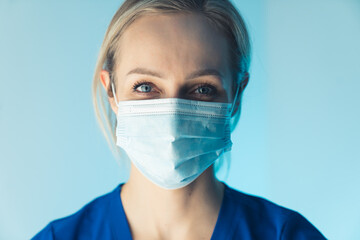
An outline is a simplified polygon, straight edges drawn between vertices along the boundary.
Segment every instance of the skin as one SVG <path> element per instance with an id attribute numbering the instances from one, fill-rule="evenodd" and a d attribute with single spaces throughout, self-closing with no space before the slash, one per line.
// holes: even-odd
<path id="1" fill-rule="evenodd" d="M 115 73 L 116 85 L 116 94 L 118 101 L 131 100 L 140 100 L 158 98 L 183 98 L 204 101 L 231 102 L 233 97 L 231 96 L 232 82 L 230 69 L 228 44 L 225 36 L 214 28 L 202 15 L 194 14 L 162 14 L 158 15 L 148 15 L 140 17 L 127 28 L 120 39 Z M 183 239 L 210 239 L 212 235 L 219 213 L 224 193 L 224 185 L 216 179 L 212 166 L 207 169 L 194 181 L 185 187 L 174 190 L 166 190 L 155 185 L 146 178 L 132 164 L 129 179 L 124 185 L 120 195 L 129 224 L 133 239 L 168 239 L 172 240 Z M 209 74 L 192 78 L 187 77 L 192 73 L 204 69 L 215 69 L 221 76 Z M 110 82 L 109 73 L 103 70 L 100 77 L 103 86 L 108 91 Z M 145 68 L 161 75 L 155 77 L 144 72 L 128 74 L 132 69 Z M 111 107 L 116 115 L 117 109 L 114 98 L 108 97 Z M 248 81 L 247 76 L 242 82 L 241 88 L 244 89 Z M 236 106 L 240 105 L 238 100 Z"/>

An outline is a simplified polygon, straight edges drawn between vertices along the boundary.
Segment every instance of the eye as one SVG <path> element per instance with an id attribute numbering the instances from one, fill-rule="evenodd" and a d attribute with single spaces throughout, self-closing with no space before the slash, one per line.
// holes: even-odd
<path id="1" fill-rule="evenodd" d="M 209 84 L 203 84 L 199 86 L 195 89 L 195 94 L 198 94 L 208 96 L 212 96 L 216 94 L 216 88 L 213 86 Z"/>
<path id="2" fill-rule="evenodd" d="M 143 92 L 150 92 L 152 88 L 151 86 L 146 84 L 143 84 L 141 85 L 135 89 L 138 91 Z"/>
<path id="3" fill-rule="evenodd" d="M 134 84 L 133 89 L 134 92 L 144 93 L 148 93 L 152 91 L 153 89 L 152 84 L 148 82 L 138 82 Z"/>

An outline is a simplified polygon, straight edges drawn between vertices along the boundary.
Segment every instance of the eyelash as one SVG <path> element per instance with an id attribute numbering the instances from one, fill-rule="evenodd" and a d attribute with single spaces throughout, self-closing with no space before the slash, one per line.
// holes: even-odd
<path id="1" fill-rule="evenodd" d="M 194 91 L 200 88 L 205 87 L 206 87 L 210 88 L 213 93 L 211 94 L 201 94 L 199 95 L 208 96 L 217 94 L 217 88 L 210 83 L 208 82 L 204 82 L 202 83 L 201 83 L 197 86 L 196 87 Z M 151 92 L 146 93 L 140 92 L 136 90 L 137 88 L 144 84 L 146 84 L 152 87 L 153 89 L 153 84 L 151 82 L 144 80 L 140 80 L 136 82 L 135 82 L 132 87 L 133 92 L 143 94 L 147 94 Z"/>
<path id="2" fill-rule="evenodd" d="M 195 91 L 196 90 L 204 87 L 207 87 L 211 89 L 212 90 L 209 90 L 213 92 L 210 94 L 199 94 L 201 95 L 208 96 L 215 95 L 217 92 L 216 86 L 215 88 L 212 84 L 205 82 L 200 84 L 196 87 Z"/>
<path id="3" fill-rule="evenodd" d="M 132 87 L 133 92 L 135 92 L 139 93 L 136 89 L 142 85 L 145 84 L 152 86 L 153 85 L 152 83 L 145 80 L 141 80 L 136 82 L 135 82 Z"/>

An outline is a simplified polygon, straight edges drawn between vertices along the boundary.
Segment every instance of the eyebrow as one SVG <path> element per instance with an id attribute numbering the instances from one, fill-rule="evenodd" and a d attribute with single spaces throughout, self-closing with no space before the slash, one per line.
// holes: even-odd
<path id="1" fill-rule="evenodd" d="M 188 80 L 203 76 L 208 76 L 210 75 L 218 77 L 222 80 L 223 76 L 218 70 L 214 69 L 200 69 L 202 70 L 198 70 L 188 75 L 185 79 Z M 127 73 L 127 75 L 134 74 L 140 74 L 153 76 L 159 78 L 164 78 L 164 76 L 160 73 L 144 68 L 135 68 Z"/>

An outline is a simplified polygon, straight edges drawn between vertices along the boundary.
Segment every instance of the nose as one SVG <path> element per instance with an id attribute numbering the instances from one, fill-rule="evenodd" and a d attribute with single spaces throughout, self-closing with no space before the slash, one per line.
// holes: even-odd
<path id="1" fill-rule="evenodd" d="M 184 93 L 183 86 L 181 84 L 175 83 L 173 83 L 166 86 L 165 93 L 163 96 L 165 98 L 184 98 Z"/>

